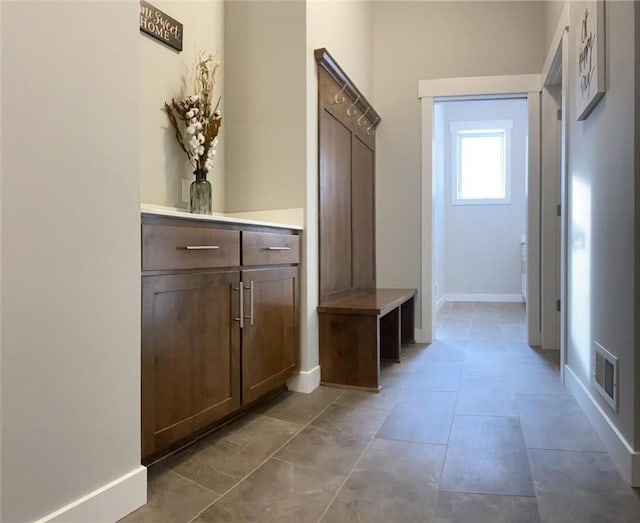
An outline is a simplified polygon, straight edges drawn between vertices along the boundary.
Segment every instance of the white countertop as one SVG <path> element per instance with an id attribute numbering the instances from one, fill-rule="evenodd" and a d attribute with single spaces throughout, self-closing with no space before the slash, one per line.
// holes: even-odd
<path id="1" fill-rule="evenodd" d="M 184 218 L 226 223 L 253 225 L 303 230 L 303 209 L 285 209 L 258 211 L 239 213 L 214 213 L 211 215 L 197 214 L 191 213 L 184 209 L 163 206 L 152 204 L 141 203 L 141 213 L 173 217 Z"/>

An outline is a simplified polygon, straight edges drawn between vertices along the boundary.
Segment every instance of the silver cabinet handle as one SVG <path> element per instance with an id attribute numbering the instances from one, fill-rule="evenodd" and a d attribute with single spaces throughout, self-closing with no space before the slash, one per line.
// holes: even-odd
<path id="1" fill-rule="evenodd" d="M 287 251 L 292 249 L 289 247 L 268 247 L 264 250 L 277 251 Z"/>
<path id="2" fill-rule="evenodd" d="M 244 319 L 246 319 L 250 320 L 250 325 L 253 326 L 254 324 L 254 283 L 252 280 L 247 287 L 243 285 L 244 290 L 249 290 L 250 292 L 250 311 L 249 316 L 244 316 Z"/>
<path id="3" fill-rule="evenodd" d="M 187 250 L 216 250 L 220 249 L 220 247 L 216 245 L 188 245 L 184 247 Z"/>
<path id="4" fill-rule="evenodd" d="M 243 308 L 244 310 L 243 291 L 243 287 L 242 283 L 240 283 L 240 287 L 236 288 L 235 286 L 233 289 L 235 292 L 236 290 L 240 291 L 239 293 L 240 305 L 239 318 L 234 318 L 234 321 L 239 321 L 241 330 L 244 326 L 244 313 Z"/>
<path id="5" fill-rule="evenodd" d="M 254 326 L 254 281 L 251 281 L 250 284 L 250 325 Z"/>

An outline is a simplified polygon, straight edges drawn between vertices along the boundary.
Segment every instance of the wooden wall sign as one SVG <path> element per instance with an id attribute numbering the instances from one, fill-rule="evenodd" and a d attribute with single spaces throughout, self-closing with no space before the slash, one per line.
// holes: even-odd
<path id="1" fill-rule="evenodd" d="M 604 0 L 589 1 L 582 12 L 576 29 L 577 49 L 577 63 L 578 81 L 576 89 L 577 115 L 577 120 L 585 120 L 605 92 L 605 23 Z"/>
<path id="2" fill-rule="evenodd" d="M 140 30 L 150 36 L 180 52 L 183 47 L 183 24 L 168 15 L 147 2 L 142 0 L 140 2 Z"/>

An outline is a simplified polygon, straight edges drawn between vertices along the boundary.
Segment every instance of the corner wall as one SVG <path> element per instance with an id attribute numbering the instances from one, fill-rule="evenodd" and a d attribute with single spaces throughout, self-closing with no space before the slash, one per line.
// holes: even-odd
<path id="1" fill-rule="evenodd" d="M 308 0 L 307 6 L 306 73 L 306 148 L 305 191 L 305 243 L 304 247 L 305 281 L 303 287 L 302 327 L 303 349 L 301 370 L 318 369 L 318 325 L 316 308 L 319 302 L 318 259 L 318 125 L 317 70 L 313 50 L 325 47 L 377 110 L 376 102 L 371 97 L 372 42 L 371 21 L 372 3 L 344 0 L 328 2 L 317 0 Z"/>
<path id="2" fill-rule="evenodd" d="M 224 2 L 220 0 L 197 1 L 193 0 L 170 1 L 162 0 L 152 0 L 152 4 L 184 25 L 183 52 L 178 52 L 143 33 L 139 33 L 139 119 L 140 125 L 139 142 L 140 157 L 139 161 L 141 202 L 174 207 L 188 208 L 188 202 L 182 202 L 182 180 L 193 181 L 193 168 L 178 145 L 164 109 L 164 103 L 172 98 L 179 98 L 185 93 L 192 93 L 192 73 L 198 52 L 212 53 L 220 61 L 225 61 L 224 36 Z M 217 85 L 214 95 L 223 97 L 221 105 L 223 121 L 219 136 L 220 141 L 212 170 L 208 178 L 212 183 L 214 212 L 225 212 L 225 163 L 226 121 L 225 64 L 217 78 Z"/>
<path id="3" fill-rule="evenodd" d="M 540 73 L 544 61 L 543 30 L 543 4 L 539 2 L 435 2 L 382 1 L 373 3 L 373 33 L 372 100 L 383 120 L 378 129 L 376 186 L 377 224 L 378 285 L 384 287 L 407 287 L 421 289 L 421 180 L 420 103 L 417 94 L 418 81 L 424 79 L 476 76 Z M 420 328 L 421 311 L 417 308 L 417 328 Z"/>
<path id="4" fill-rule="evenodd" d="M 1 204 L 1 346 L 1 521 L 31 521 L 46 517 L 88 495 L 66 518 L 92 522 L 116 520 L 146 501 L 145 469 L 140 466 L 140 262 L 138 146 L 138 2 L 2 2 Z M 107 501 L 95 491 L 106 488 Z"/>
<path id="5" fill-rule="evenodd" d="M 569 142 L 568 193 L 569 197 L 568 264 L 568 342 L 567 365 L 573 375 L 631 448 L 640 442 L 637 431 L 640 423 L 637 391 L 638 347 L 637 319 L 639 306 L 637 293 L 634 289 L 640 270 L 636 256 L 639 223 L 636 209 L 638 184 L 637 173 L 637 95 L 636 70 L 637 50 L 634 54 L 638 29 L 633 23 L 638 7 L 632 2 L 605 2 L 606 38 L 606 93 L 585 121 L 577 121 L 575 94 L 577 87 L 577 51 L 576 32 L 585 3 L 570 2 L 569 65 Z M 591 383 L 592 349 L 595 341 L 619 358 L 619 413 L 613 412 L 601 398 Z"/>

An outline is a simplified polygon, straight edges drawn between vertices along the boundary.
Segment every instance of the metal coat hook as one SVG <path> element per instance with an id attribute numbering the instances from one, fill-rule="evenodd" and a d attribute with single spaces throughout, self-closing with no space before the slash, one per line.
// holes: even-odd
<path id="1" fill-rule="evenodd" d="M 334 99 L 334 104 L 340 104 L 344 102 L 345 102 L 346 98 L 342 93 L 344 92 L 348 84 L 348 83 L 345 82 L 344 86 L 342 88 L 339 92 L 335 94 Z"/>
<path id="2" fill-rule="evenodd" d="M 372 124 L 371 126 L 367 127 L 366 131 L 367 135 L 371 136 L 375 134 L 375 126 L 379 120 L 379 117 L 376 117 L 376 119 Z"/>
<path id="3" fill-rule="evenodd" d="M 354 116 L 356 113 L 357 115 L 357 110 L 355 107 L 358 102 L 360 98 L 360 95 L 358 95 L 356 99 L 347 110 L 346 114 L 349 116 Z"/>
<path id="4" fill-rule="evenodd" d="M 367 107 L 366 111 L 357 119 L 357 125 L 361 127 L 365 124 L 360 121 L 363 120 L 370 109 L 370 107 Z"/>

